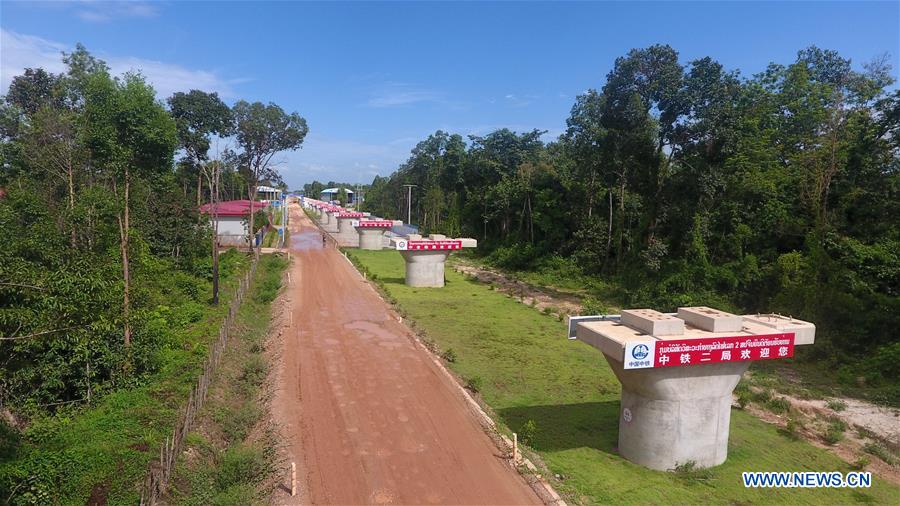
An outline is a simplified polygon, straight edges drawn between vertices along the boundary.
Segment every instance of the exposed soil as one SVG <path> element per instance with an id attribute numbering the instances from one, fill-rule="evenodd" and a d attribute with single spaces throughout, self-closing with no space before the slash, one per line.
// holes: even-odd
<path id="1" fill-rule="evenodd" d="M 106 506 L 108 502 L 108 496 L 109 486 L 107 482 L 96 484 L 92 489 L 86 504 L 89 506 Z"/>
<path id="2" fill-rule="evenodd" d="M 138 451 L 142 452 L 146 452 L 150 449 L 149 445 L 145 442 L 140 442 L 142 443 L 136 443 L 128 446 L 128 448 Z"/>
<path id="3" fill-rule="evenodd" d="M 457 260 L 451 265 L 456 271 L 476 278 L 480 282 L 493 285 L 499 291 L 513 296 L 520 299 L 522 303 L 535 307 L 540 310 L 548 308 L 559 314 L 576 315 L 582 311 L 581 299 L 577 295 L 563 292 L 544 287 L 538 287 L 522 281 L 509 279 L 506 275 L 497 271 Z"/>
<path id="4" fill-rule="evenodd" d="M 291 248 L 293 259 L 287 293 L 291 310 L 280 336 L 280 361 L 275 364 L 276 389 L 272 401 L 273 414 L 285 439 L 285 463 L 297 462 L 300 497 L 289 497 L 288 487 L 276 489 L 272 500 L 279 504 L 311 503 L 326 504 L 541 504 L 540 500 L 485 433 L 458 387 L 443 373 L 425 351 L 415 345 L 410 329 L 401 324 L 395 314 L 335 248 L 322 246 L 321 233 L 295 204 L 290 209 Z"/>
<path id="5" fill-rule="evenodd" d="M 854 465 L 861 457 L 870 462 L 865 466 L 866 470 L 894 484 L 900 484 L 900 468 L 891 465 L 872 455 L 866 454 L 862 447 L 868 442 L 867 438 L 859 436 L 853 428 L 854 424 L 848 424 L 852 428 L 845 432 L 842 440 L 835 444 L 827 444 L 821 437 L 822 428 L 827 423 L 827 419 L 823 421 L 821 417 L 843 418 L 835 416 L 835 412 L 827 408 L 819 408 L 810 403 L 815 401 L 801 400 L 779 395 L 791 401 L 799 400 L 801 402 L 792 406 L 803 416 L 804 422 L 803 427 L 798 431 L 798 435 L 815 446 L 828 450 L 849 464 Z M 750 405 L 744 409 L 763 421 L 779 426 L 782 430 L 787 426 L 788 416 L 779 415 L 758 407 Z"/>

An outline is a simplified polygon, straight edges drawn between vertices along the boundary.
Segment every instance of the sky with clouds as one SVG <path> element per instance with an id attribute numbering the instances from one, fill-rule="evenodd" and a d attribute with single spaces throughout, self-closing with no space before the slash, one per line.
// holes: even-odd
<path id="1" fill-rule="evenodd" d="M 684 63 L 707 55 L 746 75 L 762 71 L 769 62 L 789 63 L 799 49 L 813 44 L 838 51 L 858 66 L 888 52 L 896 70 L 900 51 L 900 2 L 742 2 L 420 3 L 141 1 L 106 2 L 89 0 L 65 2 L 0 2 L 0 94 L 25 67 L 40 67 L 56 72 L 63 70 L 59 54 L 81 43 L 118 73 L 139 69 L 154 86 L 161 101 L 176 91 L 195 89 L 218 92 L 228 103 L 241 99 L 276 103 L 307 118 L 311 130 L 302 149 L 279 156 L 279 168 L 291 188 L 316 179 L 364 183 L 395 170 L 418 140 L 439 129 L 467 135 L 479 135 L 504 127 L 519 131 L 545 129 L 547 141 L 561 133 L 575 96 L 590 88 L 600 88 L 615 59 L 633 48 L 666 42 L 678 50 Z"/>

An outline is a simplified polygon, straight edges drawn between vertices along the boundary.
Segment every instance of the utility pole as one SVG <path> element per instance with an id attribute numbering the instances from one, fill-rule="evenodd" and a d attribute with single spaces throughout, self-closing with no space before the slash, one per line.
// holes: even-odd
<path id="1" fill-rule="evenodd" d="M 403 186 L 408 188 L 408 216 L 407 224 L 408 226 L 411 222 L 411 191 L 413 187 L 417 187 L 417 185 L 411 184 L 404 184 Z"/>

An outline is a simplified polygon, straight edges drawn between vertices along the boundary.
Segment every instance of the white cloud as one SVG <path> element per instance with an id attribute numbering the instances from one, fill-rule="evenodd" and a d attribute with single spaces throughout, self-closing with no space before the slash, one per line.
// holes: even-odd
<path id="1" fill-rule="evenodd" d="M 418 89 L 408 84 L 395 82 L 387 82 L 371 92 L 371 97 L 366 103 L 367 107 L 380 108 L 384 108 L 400 106 L 424 102 L 439 102 L 443 101 L 443 94 L 434 91 Z"/>
<path id="2" fill-rule="evenodd" d="M 521 96 L 513 94 L 508 94 L 504 96 L 504 97 L 509 105 L 513 107 L 526 107 L 531 104 L 536 100 L 540 98 L 540 95 L 528 94 Z"/>
<path id="3" fill-rule="evenodd" d="M 191 69 L 175 64 L 127 56 L 122 56 L 93 53 L 98 57 L 106 61 L 114 75 L 120 75 L 129 71 L 139 71 L 156 90 L 158 98 L 164 99 L 177 91 L 187 91 L 191 89 L 198 89 L 211 92 L 217 92 L 224 98 L 232 98 L 236 96 L 233 86 L 247 80 L 241 79 L 226 79 L 214 71 Z M 0 93 L 5 93 L 14 76 L 22 74 L 24 69 L 41 67 L 49 72 L 58 73 L 65 71 L 61 53 L 71 51 L 73 46 L 31 35 L 21 34 L 0 28 L 0 89 Z"/>
<path id="4" fill-rule="evenodd" d="M 64 70 L 64 66 L 61 60 L 61 53 L 69 48 L 64 45 L 34 36 L 18 34 L 0 28 L 0 86 L 2 86 L 2 93 L 5 93 L 13 77 L 22 73 L 25 68 L 41 67 L 49 72 L 58 73 Z"/>
<path id="5" fill-rule="evenodd" d="M 150 18 L 158 16 L 157 6 L 149 2 L 137 1 L 119 1 L 113 2 L 101 1 L 79 1 L 70 3 L 76 9 L 75 13 L 80 19 L 90 22 L 107 22 L 115 19 L 128 18 Z"/>

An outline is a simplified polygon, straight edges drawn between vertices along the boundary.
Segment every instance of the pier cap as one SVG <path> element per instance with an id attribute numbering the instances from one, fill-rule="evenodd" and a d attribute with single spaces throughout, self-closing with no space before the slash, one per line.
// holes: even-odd
<path id="1" fill-rule="evenodd" d="M 394 238 L 392 241 L 398 251 L 419 251 L 442 250 L 457 250 L 462 249 L 462 245 L 461 241 L 455 240 L 442 240 L 438 241 L 432 240 L 411 240 L 402 238 L 398 239 Z"/>
<path id="2" fill-rule="evenodd" d="M 352 226 L 359 228 L 381 228 L 388 229 L 393 227 L 393 222 L 389 220 L 360 220 L 352 222 Z"/>
<path id="3" fill-rule="evenodd" d="M 647 309 L 623 310 L 621 315 L 606 315 L 571 317 L 569 321 L 569 337 L 581 340 L 599 349 L 610 358 L 622 363 L 625 369 L 630 369 L 701 365 L 728 362 L 741 362 L 793 357 L 794 346 L 814 344 L 815 324 L 782 315 L 736 315 L 706 307 L 683 307 L 676 313 L 662 313 Z"/>

